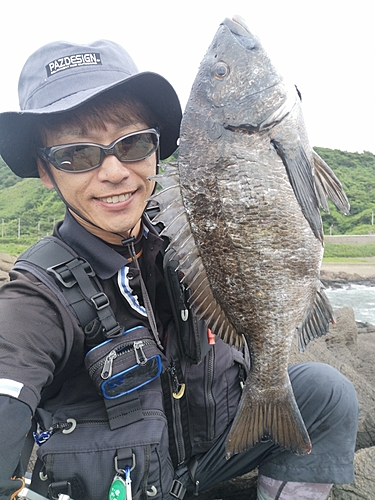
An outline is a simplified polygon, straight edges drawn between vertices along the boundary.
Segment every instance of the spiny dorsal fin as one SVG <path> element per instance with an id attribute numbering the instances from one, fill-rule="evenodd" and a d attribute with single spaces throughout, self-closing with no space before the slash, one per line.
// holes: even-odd
<path id="1" fill-rule="evenodd" d="M 216 335 L 237 348 L 241 348 L 243 341 L 242 336 L 238 335 L 213 295 L 207 274 L 191 231 L 189 219 L 184 206 L 180 188 L 178 170 L 174 165 L 168 164 L 165 174 L 160 174 L 152 178 L 161 185 L 163 189 L 152 196 L 149 200 L 158 203 L 160 211 L 153 219 L 153 224 L 163 223 L 164 227 L 161 235 L 169 238 L 170 242 L 167 249 L 173 248 L 175 254 L 173 258 L 179 261 L 178 269 L 183 277 L 181 281 L 186 286 L 190 293 L 189 303 L 197 317 L 206 321 L 207 326 Z"/>

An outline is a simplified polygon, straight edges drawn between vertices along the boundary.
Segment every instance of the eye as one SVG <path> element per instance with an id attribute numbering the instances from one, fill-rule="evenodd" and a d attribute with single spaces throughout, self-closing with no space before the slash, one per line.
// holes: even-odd
<path id="1" fill-rule="evenodd" d="M 221 80 L 225 78 L 229 73 L 229 67 L 223 62 L 218 62 L 215 66 L 213 72 L 213 76 L 218 79 Z"/>

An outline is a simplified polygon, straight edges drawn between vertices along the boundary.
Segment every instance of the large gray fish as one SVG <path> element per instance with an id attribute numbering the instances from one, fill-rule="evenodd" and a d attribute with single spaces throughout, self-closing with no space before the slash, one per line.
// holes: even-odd
<path id="1" fill-rule="evenodd" d="M 322 289 L 319 273 L 323 251 L 323 232 L 319 207 L 328 210 L 327 201 L 328 196 L 342 212 L 348 213 L 349 205 L 340 183 L 331 170 L 309 145 L 302 116 L 299 95 L 295 87 L 288 87 L 272 64 L 257 38 L 253 36 L 239 17 L 221 24 L 201 64 L 190 95 L 183 118 L 177 168 L 170 167 L 165 174 L 156 178 L 163 188 L 154 198 L 162 208 L 155 221 L 165 224 L 164 234 L 171 238 L 170 247 L 175 250 L 183 283 L 190 290 L 190 303 L 193 310 L 216 335 L 232 345 L 240 347 L 244 337 L 250 348 L 251 370 L 245 384 L 238 411 L 226 443 L 228 456 L 246 450 L 266 436 L 286 449 L 302 454 L 311 452 L 311 442 L 295 400 L 287 371 L 290 349 L 294 335 L 298 330 L 300 350 L 304 350 L 309 341 L 326 333 L 332 319 L 332 310 Z"/>

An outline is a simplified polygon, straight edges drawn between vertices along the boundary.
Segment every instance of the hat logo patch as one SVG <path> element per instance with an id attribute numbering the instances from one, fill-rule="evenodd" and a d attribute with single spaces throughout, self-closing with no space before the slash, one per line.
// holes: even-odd
<path id="1" fill-rule="evenodd" d="M 49 77 L 61 71 L 65 70 L 79 67 L 84 66 L 101 65 L 101 59 L 99 53 L 83 53 L 79 54 L 75 54 L 58 58 L 52 61 L 46 66 L 47 76 Z"/>

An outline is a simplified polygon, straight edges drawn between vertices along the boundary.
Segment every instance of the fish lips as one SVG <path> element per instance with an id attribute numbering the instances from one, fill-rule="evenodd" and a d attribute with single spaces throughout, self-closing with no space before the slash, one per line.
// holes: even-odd
<path id="1" fill-rule="evenodd" d="M 226 18 L 221 24 L 222 29 L 228 29 L 233 37 L 235 37 L 236 41 L 242 45 L 245 49 L 250 50 L 260 47 L 260 43 L 258 38 L 250 32 L 244 20 L 239 16 L 234 16 L 233 19 Z"/>

